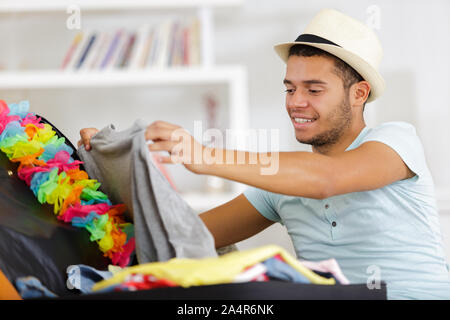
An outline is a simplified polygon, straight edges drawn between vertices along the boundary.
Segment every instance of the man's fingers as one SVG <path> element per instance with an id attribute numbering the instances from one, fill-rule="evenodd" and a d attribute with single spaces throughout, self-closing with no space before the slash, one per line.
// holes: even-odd
<path id="1" fill-rule="evenodd" d="M 81 135 L 81 140 L 79 142 L 80 145 L 84 145 L 84 146 L 86 150 L 90 150 L 91 146 L 90 148 L 90 140 L 91 136 L 90 136 L 86 133 L 85 133 Z"/>
<path id="2" fill-rule="evenodd" d="M 148 145 L 149 150 L 152 151 L 163 151 L 172 152 L 173 150 L 180 142 L 174 141 L 165 141 L 159 140 L 161 141 L 158 141 Z"/>
<path id="3" fill-rule="evenodd" d="M 152 127 L 148 127 L 145 133 L 145 138 L 147 141 L 150 140 L 154 141 L 167 140 L 171 140 L 171 135 L 173 131 L 172 129 L 164 128 L 159 127 L 159 128 Z"/>
<path id="4" fill-rule="evenodd" d="M 159 154 L 155 154 L 155 160 L 161 163 L 173 164 L 184 163 L 185 161 L 189 161 L 189 159 L 185 159 L 186 156 L 183 152 L 183 147 L 181 142 L 167 141 L 162 141 L 151 144 L 149 144 L 148 147 L 149 150 L 154 152 L 165 151 L 169 153 L 169 156 L 164 156 Z"/>
<path id="5" fill-rule="evenodd" d="M 159 120 L 156 121 L 149 125 L 163 128 L 174 129 L 181 127 L 179 126 L 165 121 Z"/>
<path id="6" fill-rule="evenodd" d="M 79 146 L 84 145 L 86 150 L 90 150 L 91 149 L 90 142 L 91 139 L 99 130 L 95 128 L 85 128 L 81 130 L 80 131 L 80 136 L 81 138 L 79 142 L 78 140 L 78 147 L 81 147 Z"/>
<path id="7" fill-rule="evenodd" d="M 184 129 L 178 126 L 166 123 L 161 121 L 157 121 L 148 126 L 145 135 L 146 140 L 151 140 L 155 141 L 162 140 L 166 140 L 179 141 L 183 135 L 187 135 Z"/>

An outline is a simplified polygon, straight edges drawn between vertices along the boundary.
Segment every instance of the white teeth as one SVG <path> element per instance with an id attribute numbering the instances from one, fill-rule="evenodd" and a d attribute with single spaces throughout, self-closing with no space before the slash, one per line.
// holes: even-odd
<path id="1" fill-rule="evenodd" d="M 315 120 L 300 118 L 294 118 L 294 119 L 296 123 L 301 123 L 312 122 Z"/>

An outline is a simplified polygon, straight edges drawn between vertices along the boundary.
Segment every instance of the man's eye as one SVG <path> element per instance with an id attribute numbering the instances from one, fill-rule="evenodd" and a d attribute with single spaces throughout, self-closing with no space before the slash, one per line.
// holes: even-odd
<path id="1" fill-rule="evenodd" d="M 314 90 L 310 89 L 309 92 L 313 94 L 318 94 L 322 92 L 322 90 Z"/>
<path id="2" fill-rule="evenodd" d="M 294 89 L 286 89 L 285 92 L 289 94 L 292 94 L 294 91 Z"/>

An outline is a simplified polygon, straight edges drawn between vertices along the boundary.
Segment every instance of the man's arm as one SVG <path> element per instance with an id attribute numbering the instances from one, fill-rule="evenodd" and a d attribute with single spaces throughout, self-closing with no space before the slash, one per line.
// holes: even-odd
<path id="1" fill-rule="evenodd" d="M 395 151 L 383 143 L 373 141 L 367 142 L 356 148 L 338 155 L 329 156 L 310 152 L 279 152 L 278 157 L 278 170 L 271 174 L 265 175 L 261 174 L 267 166 L 260 161 L 262 155 L 249 152 L 206 148 L 197 142 L 183 128 L 164 122 L 158 121 L 149 126 L 146 132 L 146 138 L 155 142 L 149 145 L 150 151 L 168 151 L 172 156 L 175 152 L 181 155 L 181 159 L 186 168 L 195 173 L 213 175 L 239 182 L 275 193 L 319 199 L 346 193 L 371 190 L 383 187 L 396 181 L 412 177 L 414 174 Z M 205 154 L 210 155 L 217 160 L 217 154 L 221 154 L 222 160 L 209 162 L 204 159 Z M 172 157 L 162 157 L 162 161 L 168 163 L 174 162 Z M 200 152 L 201 163 L 196 163 L 195 158 Z M 251 159 L 259 159 L 255 162 L 249 161 Z"/>
<path id="2" fill-rule="evenodd" d="M 273 224 L 274 222 L 267 219 L 258 212 L 242 193 L 234 199 L 222 205 L 200 214 L 200 217 L 214 237 L 216 248 L 220 248 L 246 239 L 258 233 Z"/>
<path id="3" fill-rule="evenodd" d="M 261 175 L 264 165 L 259 164 L 249 164 L 248 160 L 245 164 L 214 164 L 198 166 L 194 169 L 198 173 L 218 176 L 243 183 L 275 193 L 321 199 L 340 194 L 378 189 L 396 181 L 411 178 L 414 174 L 395 151 L 381 142 L 370 141 L 363 144 L 359 147 L 335 156 L 330 156 L 309 152 L 279 152 L 279 167 L 277 172 L 271 175 Z M 256 156 L 248 152 L 234 151 L 236 157 L 248 159 Z M 238 153 L 245 153 L 239 156 Z"/>

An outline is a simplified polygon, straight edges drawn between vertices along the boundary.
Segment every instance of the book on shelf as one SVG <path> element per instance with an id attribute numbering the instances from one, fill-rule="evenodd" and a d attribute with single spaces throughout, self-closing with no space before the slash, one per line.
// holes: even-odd
<path id="1" fill-rule="evenodd" d="M 117 67 L 124 68 L 128 67 L 129 62 L 131 57 L 131 53 L 135 44 L 136 38 L 136 34 L 135 32 L 131 32 L 128 37 L 126 41 L 126 46 L 125 44 L 124 49 L 120 58 L 118 62 Z"/>
<path id="2" fill-rule="evenodd" d="M 101 71 L 102 70 L 108 69 L 112 68 L 112 66 L 117 56 L 120 49 L 120 44 L 121 40 L 123 37 L 124 29 L 120 29 L 115 32 L 113 36 L 106 52 L 99 67 Z"/>
<path id="3" fill-rule="evenodd" d="M 75 37 L 66 55 L 66 59 L 70 54 L 70 59 L 64 63 L 63 64 L 62 69 L 67 71 L 72 70 L 77 70 L 77 65 L 81 58 L 87 46 L 92 34 L 92 30 L 86 30 L 88 31 L 79 32 Z"/>
<path id="4" fill-rule="evenodd" d="M 201 63 L 200 42 L 200 21 L 196 19 L 193 22 L 188 28 L 187 32 L 189 33 L 188 38 L 187 46 L 188 46 L 189 53 L 189 57 L 188 64 L 193 65 L 197 65 Z"/>
<path id="5" fill-rule="evenodd" d="M 81 52 L 81 55 L 75 67 L 76 69 L 80 69 L 83 64 L 87 59 L 86 58 L 92 51 L 91 49 L 96 40 L 97 36 L 95 33 L 93 33 L 87 38 L 87 42 L 83 48 Z"/>
<path id="6" fill-rule="evenodd" d="M 131 49 L 129 60 L 127 66 L 127 67 L 132 68 L 139 68 L 140 63 L 143 58 L 143 55 L 145 55 L 145 49 L 146 39 L 148 35 L 149 26 L 148 24 L 144 24 L 139 27 L 136 31 L 135 38 L 132 50 Z"/>
<path id="7" fill-rule="evenodd" d="M 153 44 L 154 46 L 153 40 L 155 36 L 155 28 L 152 27 L 146 35 L 146 36 L 143 42 L 143 47 L 141 53 L 137 62 L 137 66 L 141 68 L 145 67 L 149 56 L 152 54 L 152 50 Z"/>
<path id="8" fill-rule="evenodd" d="M 83 37 L 83 33 L 80 32 L 76 34 L 63 60 L 61 67 L 61 69 L 65 69 L 69 64 L 73 58 L 80 43 Z"/>
<path id="9" fill-rule="evenodd" d="M 155 60 L 151 61 L 151 66 L 156 67 L 163 67 L 168 65 L 168 55 L 170 55 L 169 49 L 171 32 L 172 22 L 170 21 L 165 21 L 159 26 L 157 36 L 157 44 L 156 51 L 153 57 Z"/>
<path id="10" fill-rule="evenodd" d="M 60 69 L 68 71 L 83 71 L 106 70 L 161 68 L 177 66 L 192 66 L 201 64 L 200 54 L 199 21 L 195 18 L 190 19 L 170 19 L 154 24 L 145 24 L 135 30 L 128 30 L 121 28 L 111 31 L 82 31 L 76 34 L 63 58 Z"/>
<path id="11" fill-rule="evenodd" d="M 86 55 L 86 56 L 78 69 L 78 70 L 83 71 L 89 71 L 96 58 L 96 54 L 99 50 L 99 48 L 102 44 L 104 41 L 105 34 L 101 33 L 96 33 L 98 34 L 94 34 L 95 38 L 92 43 L 90 48 Z"/>
<path id="12" fill-rule="evenodd" d="M 89 70 L 93 70 L 100 69 L 101 64 L 103 61 L 104 56 L 106 55 L 107 51 L 109 48 L 113 35 L 109 32 L 103 32 L 102 35 L 101 39 L 98 46 L 93 53 L 93 60 L 91 64 L 87 66 Z"/>

